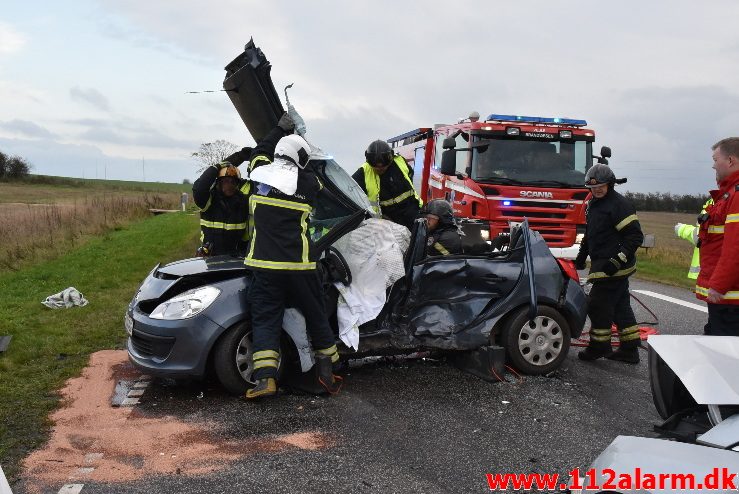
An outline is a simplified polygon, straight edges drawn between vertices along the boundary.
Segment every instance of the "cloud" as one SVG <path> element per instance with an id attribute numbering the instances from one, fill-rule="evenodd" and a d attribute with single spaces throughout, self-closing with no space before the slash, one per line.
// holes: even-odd
<path id="1" fill-rule="evenodd" d="M 48 175 L 72 177 L 100 178 L 130 180 L 141 180 L 145 177 L 147 181 L 179 182 L 186 178 L 192 181 L 197 177 L 198 164 L 188 159 L 146 159 L 143 164 L 141 158 L 135 159 L 112 156 L 103 152 L 97 146 L 72 144 L 64 144 L 50 140 L 41 142 L 34 140 L 0 138 L 0 149 L 8 154 L 21 156 L 34 165 L 34 173 Z"/>
<path id="2" fill-rule="evenodd" d="M 11 54 L 20 51 L 26 42 L 25 37 L 11 26 L 7 24 L 0 22 L 0 54 Z"/>
<path id="3" fill-rule="evenodd" d="M 25 120 L 15 119 L 4 122 L 0 122 L 0 129 L 16 134 L 34 138 L 53 138 L 54 136 L 50 131 L 40 126 L 33 122 Z"/>
<path id="4" fill-rule="evenodd" d="M 101 92 L 93 88 L 88 88 L 86 89 L 75 86 L 70 89 L 70 97 L 74 100 L 83 102 L 89 104 L 98 109 L 105 111 L 110 111 L 110 106 L 108 100 Z"/>

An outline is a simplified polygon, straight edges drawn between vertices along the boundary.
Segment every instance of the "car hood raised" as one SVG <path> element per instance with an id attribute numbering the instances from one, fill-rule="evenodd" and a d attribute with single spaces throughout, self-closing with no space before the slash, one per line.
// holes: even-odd
<path id="1" fill-rule="evenodd" d="M 680 335 L 655 335 L 649 337 L 649 345 L 665 362 L 682 382 L 698 404 L 709 405 L 739 405 L 739 338 L 729 336 Z"/>

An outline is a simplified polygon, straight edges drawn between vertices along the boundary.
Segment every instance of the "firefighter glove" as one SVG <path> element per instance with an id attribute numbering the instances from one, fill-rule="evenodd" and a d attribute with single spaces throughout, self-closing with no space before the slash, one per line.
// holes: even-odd
<path id="1" fill-rule="evenodd" d="M 290 115 L 286 111 L 280 118 L 277 125 L 284 131 L 289 134 L 293 132 L 295 128 L 295 123 Z"/>
<path id="2" fill-rule="evenodd" d="M 578 256 L 579 257 L 575 259 L 574 263 L 575 267 L 577 270 L 581 270 L 586 268 L 586 262 L 585 258 L 581 258 Z"/>
<path id="3" fill-rule="evenodd" d="M 616 259 L 610 258 L 603 268 L 604 273 L 609 276 L 613 276 L 621 267 L 621 263 Z"/>

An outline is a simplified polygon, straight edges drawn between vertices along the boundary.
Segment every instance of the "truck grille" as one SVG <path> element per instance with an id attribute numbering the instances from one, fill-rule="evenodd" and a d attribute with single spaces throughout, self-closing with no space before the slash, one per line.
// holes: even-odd
<path id="1" fill-rule="evenodd" d="M 170 353 L 175 341 L 175 337 L 164 337 L 147 334 L 138 331 L 134 328 L 131 338 L 131 342 L 134 349 L 138 354 L 144 357 L 165 359 Z"/>

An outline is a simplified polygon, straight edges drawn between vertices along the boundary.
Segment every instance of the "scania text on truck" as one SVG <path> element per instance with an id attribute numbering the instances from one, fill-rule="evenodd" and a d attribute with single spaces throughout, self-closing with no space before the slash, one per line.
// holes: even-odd
<path id="1" fill-rule="evenodd" d="M 611 150 L 603 146 L 600 156 L 593 156 L 594 130 L 586 128 L 585 120 L 492 114 L 483 121 L 467 119 L 455 124 L 444 124 L 412 130 L 388 140 L 394 151 L 404 157 L 414 171 L 414 184 L 425 202 L 439 198 L 450 200 L 456 217 L 473 220 L 465 223 L 465 231 L 478 230 L 485 240 L 508 231 L 510 222 L 520 222 L 526 216 L 531 227 L 541 234 L 556 256 L 572 259 L 576 256 L 585 226 L 585 206 L 590 191 L 584 187 L 584 177 L 594 158 L 606 164 Z"/>

